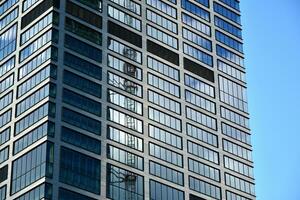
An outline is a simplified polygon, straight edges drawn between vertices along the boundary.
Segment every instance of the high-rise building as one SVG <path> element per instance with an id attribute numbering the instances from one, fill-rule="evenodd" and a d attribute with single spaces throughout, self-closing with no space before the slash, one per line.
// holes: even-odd
<path id="1" fill-rule="evenodd" d="M 255 200 L 253 169 L 248 112 L 239 2 L 237 0 L 54 0 L 1 0 L 0 7 L 0 200 L 86 200 L 105 199 L 130 200 Z"/>

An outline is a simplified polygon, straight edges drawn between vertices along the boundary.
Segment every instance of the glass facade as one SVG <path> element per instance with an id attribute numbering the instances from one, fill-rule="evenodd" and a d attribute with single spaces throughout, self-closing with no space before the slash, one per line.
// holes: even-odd
<path id="1" fill-rule="evenodd" d="M 240 0 L 25 0 L 2 0 L 0 4 L 0 200 L 12 199 L 17 200 L 92 200 L 101 199 L 126 200 L 255 200 L 255 184 L 253 170 L 251 136 L 250 130 L 240 8 Z"/>

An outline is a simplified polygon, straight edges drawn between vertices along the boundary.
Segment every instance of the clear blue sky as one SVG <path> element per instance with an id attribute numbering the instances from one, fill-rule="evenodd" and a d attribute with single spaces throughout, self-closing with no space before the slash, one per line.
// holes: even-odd
<path id="1" fill-rule="evenodd" d="M 254 148 L 255 175 L 256 181 L 256 193 L 259 200 L 300 200 L 300 0 L 241 0 L 242 18 L 244 31 L 244 35 L 248 86 L 249 109 L 251 117 L 250 124 L 252 131 L 252 141 Z"/>

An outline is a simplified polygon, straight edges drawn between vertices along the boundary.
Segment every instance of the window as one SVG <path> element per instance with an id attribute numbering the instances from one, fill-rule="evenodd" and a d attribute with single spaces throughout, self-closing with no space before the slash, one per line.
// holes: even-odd
<path id="1" fill-rule="evenodd" d="M 88 94 L 101 98 L 102 88 L 102 86 L 101 85 L 90 80 L 84 78 L 68 71 L 64 70 L 63 83 L 70 86 L 71 87 L 73 87 Z"/>
<path id="2" fill-rule="evenodd" d="M 181 132 L 182 128 L 181 127 L 181 120 L 172 116 L 172 115 L 167 114 L 156 109 L 149 107 L 148 108 L 148 115 L 149 119 L 150 119 L 165 126 L 178 131 Z"/>
<path id="3" fill-rule="evenodd" d="M 29 9 L 29 8 L 33 6 L 38 2 L 40 1 L 38 0 L 24 0 L 23 5 L 23 12 L 24 12 Z"/>
<path id="4" fill-rule="evenodd" d="M 198 107 L 214 114 L 216 113 L 216 106 L 214 102 L 207 99 L 188 90 L 185 90 L 185 98 L 186 102 L 188 102 Z"/>
<path id="5" fill-rule="evenodd" d="M 146 11 L 146 15 L 147 19 L 148 20 L 161 27 L 162 27 L 167 30 L 176 34 L 178 33 L 177 28 L 177 24 L 174 22 L 166 18 L 161 15 L 157 14 L 157 13 L 147 9 Z"/>
<path id="6" fill-rule="evenodd" d="M 101 117 L 101 103 L 98 102 L 84 96 L 71 91 L 66 89 L 63 89 L 63 102 L 73 106 L 82 110 L 93 114 L 97 116 Z"/>
<path id="7" fill-rule="evenodd" d="M 229 174 L 225 173 L 225 183 L 226 185 L 236 189 L 244 192 L 253 196 L 255 195 L 255 193 L 254 184 L 239 178 Z"/>
<path id="8" fill-rule="evenodd" d="M 159 29 L 152 27 L 154 26 L 147 25 L 147 35 L 171 47 L 175 49 L 178 49 L 178 40 L 174 37 L 164 32 L 159 30 Z"/>
<path id="9" fill-rule="evenodd" d="M 241 115 L 226 108 L 221 106 L 221 117 L 228 120 L 229 121 L 236 124 L 248 129 L 249 129 L 249 119 Z"/>
<path id="10" fill-rule="evenodd" d="M 153 175 L 169 181 L 176 184 L 183 186 L 184 176 L 183 178 L 183 173 L 182 173 L 178 171 L 168 167 L 152 161 L 150 161 L 149 164 L 149 173 Z"/>
<path id="11" fill-rule="evenodd" d="M 148 68 L 149 68 L 165 76 L 174 80 L 179 81 L 180 79 L 179 70 L 175 69 L 175 68 L 168 65 L 160 61 L 149 56 L 147 58 L 147 64 Z"/>
<path id="12" fill-rule="evenodd" d="M 11 130 L 10 127 L 0 132 L 0 147 L 7 142 L 10 138 L 10 134 Z"/>
<path id="13" fill-rule="evenodd" d="M 108 145 L 107 148 L 107 156 L 108 158 L 116 161 L 123 164 L 134 168 L 140 170 L 144 171 L 144 159 L 141 157 L 137 155 L 127 151 L 121 149 L 113 146 L 112 145 Z"/>
<path id="14" fill-rule="evenodd" d="M 127 10 L 128 10 L 138 15 L 141 15 L 141 6 L 137 3 L 133 2 L 135 1 L 127 0 L 109 0 L 119 5 Z"/>
<path id="15" fill-rule="evenodd" d="M 176 148 L 181 149 L 182 149 L 182 139 L 181 137 L 176 135 L 172 133 L 157 127 L 150 124 L 149 125 L 149 131 L 148 129 L 149 135 L 150 137 Z"/>
<path id="16" fill-rule="evenodd" d="M 198 91 L 209 96 L 214 98 L 215 96 L 214 92 L 214 87 L 206 83 L 205 82 L 195 78 L 187 74 L 185 74 L 185 85 Z"/>
<path id="17" fill-rule="evenodd" d="M 187 13 L 182 13 L 182 20 L 183 24 L 185 24 L 191 28 L 192 28 L 208 36 L 211 36 L 211 30 L 210 26 L 209 26 L 193 17 L 190 17 L 192 16 L 185 14 Z"/>
<path id="18" fill-rule="evenodd" d="M 219 156 L 218 152 L 214 151 L 199 144 L 193 143 L 195 142 L 188 141 L 188 153 L 190 153 L 198 157 L 211 162 L 215 164 L 219 164 Z"/>
<path id="19" fill-rule="evenodd" d="M 142 69 L 133 65 L 118 58 L 114 56 L 110 55 L 108 55 L 108 66 L 127 75 L 131 77 L 135 78 L 139 80 L 142 80 Z"/>
<path id="20" fill-rule="evenodd" d="M 214 18 L 215 27 L 216 26 L 229 33 L 241 39 L 242 39 L 242 33 L 241 29 L 222 19 L 216 16 Z"/>
<path id="21" fill-rule="evenodd" d="M 53 192 L 52 185 L 48 183 L 44 183 L 40 185 L 22 195 L 17 198 L 13 199 L 15 200 L 19 200 L 36 199 L 52 199 Z"/>
<path id="22" fill-rule="evenodd" d="M 5 28 L 13 21 L 18 17 L 18 7 L 17 7 L 8 14 L 2 18 L 1 17 L 0 24 L 0 30 L 1 30 Z"/>
<path id="23" fill-rule="evenodd" d="M 213 130 L 217 130 L 217 120 L 215 118 L 211 117 L 210 116 L 203 113 L 197 111 L 189 107 L 186 107 L 186 117 L 191 120 L 195 122 L 200 123 L 200 124 Z"/>
<path id="24" fill-rule="evenodd" d="M 1 77 L 7 73 L 8 72 L 15 67 L 15 57 L 13 57 L 11 58 L 4 63 L 0 66 L 0 77 Z"/>
<path id="25" fill-rule="evenodd" d="M 0 164 L 1 164 L 7 160 L 8 160 L 9 150 L 9 146 L 6 147 L 0 150 Z"/>
<path id="26" fill-rule="evenodd" d="M 251 139 L 250 134 L 240 130 L 236 128 L 222 122 L 221 124 L 222 126 L 222 132 L 223 134 L 235 139 L 246 144 L 251 145 Z"/>
<path id="27" fill-rule="evenodd" d="M 223 139 L 223 150 L 239 157 L 249 161 L 252 161 L 252 151 L 245 148 L 239 145 L 233 143 L 227 140 Z"/>
<path id="28" fill-rule="evenodd" d="M 180 103 L 162 95 L 151 90 L 148 90 L 148 101 L 152 103 L 168 110 L 175 113 L 180 115 L 181 113 L 181 108 Z"/>
<path id="29" fill-rule="evenodd" d="M 8 0 L 6 1 L 2 4 L 0 6 L 0 15 L 1 15 L 11 8 L 12 7 L 19 1 L 17 0 Z"/>
<path id="30" fill-rule="evenodd" d="M 108 126 L 107 131 L 107 138 L 113 141 L 123 145 L 130 148 L 143 152 L 143 139 L 140 138 L 128 133 L 124 131 L 111 126 Z"/>
<path id="31" fill-rule="evenodd" d="M 241 20 L 240 15 L 226 8 L 220 4 L 219 4 L 215 2 L 214 2 L 213 6 L 214 8 L 214 12 L 215 12 L 232 21 L 240 25 L 241 24 Z"/>
<path id="32" fill-rule="evenodd" d="M 6 94 L 6 95 L 1 98 L 0 99 L 0 111 L 1 111 L 12 103 L 13 93 L 12 91 Z"/>
<path id="33" fill-rule="evenodd" d="M 6 198 L 6 190 L 7 186 L 5 185 L 1 187 L 0 190 L 0 200 L 5 200 Z"/>
<path id="34" fill-rule="evenodd" d="M 107 164 L 107 197 L 111 199 L 118 200 L 130 199 L 139 200 L 143 200 L 144 198 L 144 180 L 143 176 L 141 176 L 130 171 L 111 165 L 112 164 Z"/>
<path id="35" fill-rule="evenodd" d="M 184 38 L 193 43 L 197 45 L 198 46 L 200 46 L 205 49 L 209 51 L 212 51 L 212 42 L 209 40 L 189 30 L 185 28 L 182 29 L 183 38 Z"/>
<path id="36" fill-rule="evenodd" d="M 69 67 L 77 71 L 92 77 L 101 81 L 102 79 L 102 68 L 98 66 L 76 56 L 67 52 L 65 52 L 64 55 L 64 64 Z"/>
<path id="37" fill-rule="evenodd" d="M 213 134 L 202 129 L 192 125 L 188 123 L 187 124 L 187 128 L 186 126 L 187 131 L 187 135 L 188 135 L 194 138 L 199 140 L 200 141 L 213 146 L 216 147 L 218 147 L 218 139 L 217 135 Z"/>
<path id="38" fill-rule="evenodd" d="M 200 175 L 215 181 L 220 182 L 220 170 L 219 170 L 215 168 L 200 162 L 190 158 L 188 158 L 188 167 L 189 171 L 193 172 Z"/>
<path id="39" fill-rule="evenodd" d="M 211 66 L 209 67 L 213 67 L 213 61 L 212 56 L 198 49 L 193 47 L 193 46 L 186 44 L 188 43 L 183 43 L 183 50 L 185 54 L 190 56 L 200 61 L 205 64 Z"/>
<path id="40" fill-rule="evenodd" d="M 10 75 L 6 78 L 0 82 L 0 93 L 3 93 L 4 92 L 13 85 L 14 79 L 14 74 L 12 74 Z"/>
<path id="41" fill-rule="evenodd" d="M 95 10 L 102 12 L 102 0 L 78 0 L 79 2 Z"/>
<path id="42" fill-rule="evenodd" d="M 208 8 L 209 8 L 209 0 L 194 0 L 197 2 L 203 5 Z"/>
<path id="43" fill-rule="evenodd" d="M 172 95 L 177 97 L 180 98 L 180 88 L 179 86 L 172 83 L 153 74 L 149 73 L 148 74 L 148 84 L 165 92 Z"/>
<path id="44" fill-rule="evenodd" d="M 149 142 L 149 153 L 150 155 L 166 162 L 174 165 L 179 167 L 183 167 L 183 157 L 182 155 L 168 149 L 160 146 L 153 143 Z"/>
<path id="45" fill-rule="evenodd" d="M 13 154 L 15 155 L 23 150 L 29 146 L 33 144 L 45 136 L 48 136 L 46 135 L 53 137 L 55 132 L 55 124 L 52 122 L 48 121 L 46 122 L 29 132 L 27 134 L 16 141 L 14 143 L 14 149 Z"/>
<path id="46" fill-rule="evenodd" d="M 118 124 L 140 133 L 143 133 L 143 121 L 140 120 L 136 118 L 121 112 L 111 108 L 108 108 L 107 111 L 107 119 Z"/>
<path id="47" fill-rule="evenodd" d="M 80 133 L 72 129 L 66 128 L 67 127 L 62 127 L 61 130 L 61 139 L 62 141 L 70 144 L 88 151 L 99 155 L 101 154 L 101 143 L 100 141 L 96 139 Z"/>
<path id="48" fill-rule="evenodd" d="M 102 35 L 101 33 L 78 22 L 67 17 L 65 19 L 65 29 L 87 40 L 96 44 L 97 45 L 101 45 L 102 43 Z"/>
<path id="49" fill-rule="evenodd" d="M 137 114 L 142 115 L 143 111 L 143 104 L 133 99 L 123 95 L 120 93 L 110 90 L 108 90 L 108 102 L 109 102 L 116 105 L 121 107 L 125 109 L 133 112 Z"/>
<path id="50" fill-rule="evenodd" d="M 138 97 L 142 97 L 142 90 L 143 90 L 141 85 L 137 84 L 136 83 L 122 77 L 117 75 L 110 72 L 108 72 L 108 77 L 107 75 L 108 81 L 107 79 L 108 84 L 120 89 L 127 92 L 128 93 L 134 95 Z"/>
<path id="51" fill-rule="evenodd" d="M 176 189 L 172 187 L 155 181 L 150 179 L 150 200 L 184 200 L 184 192 L 180 190 Z"/>
<path id="52" fill-rule="evenodd" d="M 248 198 L 244 198 L 246 197 L 241 196 L 229 191 L 226 191 L 226 200 L 251 200 Z"/>
<path id="53" fill-rule="evenodd" d="M 181 4 L 182 8 L 189 12 L 190 13 L 191 13 L 209 22 L 210 20 L 210 13 L 204 9 L 200 7 L 195 4 L 192 3 L 188 0 L 183 0 L 180 2 L 182 2 Z"/>
<path id="54" fill-rule="evenodd" d="M 96 194 L 100 194 L 100 183 L 101 173 L 100 171 L 101 167 L 100 160 L 91 157 L 83 154 L 61 146 L 60 153 L 60 167 L 59 180 L 63 183 L 91 192 Z"/>
<path id="55" fill-rule="evenodd" d="M 195 191 L 213 198 L 216 199 L 220 200 L 221 198 L 221 188 L 214 185 L 201 180 L 193 177 L 191 176 L 189 176 L 189 187 L 190 189 Z"/>
<path id="56" fill-rule="evenodd" d="M 86 116 L 71 110 L 63 107 L 62 112 L 62 121 L 84 130 L 91 132 L 97 135 L 100 135 L 101 133 L 101 122 L 99 121 Z"/>
<path id="57" fill-rule="evenodd" d="M 217 55 L 237 65 L 243 68 L 244 68 L 244 58 L 224 48 L 218 45 L 217 46 L 217 50 L 216 48 L 217 54 Z"/>
<path id="58" fill-rule="evenodd" d="M 240 42 L 232 38 L 221 32 L 217 30 L 216 30 L 215 34 L 216 40 L 236 50 L 240 52 L 241 53 L 243 53 L 243 44 Z"/>
<path id="59" fill-rule="evenodd" d="M 26 129 L 39 121 L 46 116 L 51 117 L 55 117 L 55 104 L 51 102 L 48 102 L 33 111 L 20 120 L 16 123 L 15 124 L 15 135 L 17 135 L 19 134 Z"/>
<path id="60" fill-rule="evenodd" d="M 120 11 L 120 10 L 113 7 L 109 5 L 108 6 L 108 16 L 109 16 L 118 21 L 136 30 L 141 31 L 142 29 L 141 25 L 141 21 L 136 18 L 131 16 L 132 15 L 127 14 L 124 12 Z"/>
<path id="61" fill-rule="evenodd" d="M 7 124 L 11 121 L 12 114 L 12 110 L 11 109 L 7 111 L 6 112 L 1 114 L 0 117 L 0 128 L 1 128 Z"/>
<path id="62" fill-rule="evenodd" d="M 225 73 L 226 74 L 240 81 L 245 82 L 246 80 L 245 73 L 228 64 L 223 62 L 224 61 L 218 60 L 217 61 L 218 70 Z"/>
<path id="63" fill-rule="evenodd" d="M 8 165 L 6 165 L 0 168 L 0 183 L 1 183 L 7 180 L 8 176 Z"/>
<path id="64" fill-rule="evenodd" d="M 79 193 L 68 190 L 65 189 L 60 187 L 59 190 L 59 195 L 58 199 L 61 200 L 71 200 L 69 199 L 78 200 L 96 200 L 96 199 L 80 194 Z"/>
<path id="65" fill-rule="evenodd" d="M 40 145 L 29 152 L 23 155 L 17 159 L 13 161 L 12 166 L 12 174 L 11 189 L 11 193 L 13 194 L 19 191 L 33 183 L 38 180 L 46 176 L 47 177 L 52 178 L 53 171 L 54 153 L 54 145 L 48 142 Z M 28 174 L 32 174 L 29 177 Z"/>
<path id="66" fill-rule="evenodd" d="M 13 52 L 15 51 L 16 47 L 16 41 L 17 25 L 15 24 L 10 28 L 0 35 L 0 41 L 2 41 L 0 47 L 0 61 L 1 61 Z"/>
<path id="67" fill-rule="evenodd" d="M 248 177 L 252 178 L 254 177 L 253 172 L 253 167 L 252 167 L 241 162 L 231 158 L 227 156 L 224 156 L 224 167 L 231 170 L 244 175 Z"/>
<path id="68" fill-rule="evenodd" d="M 108 38 L 108 49 L 127 58 L 140 64 L 142 63 L 142 56 L 141 52 L 138 51 L 117 41 L 110 38 Z"/>
<path id="69" fill-rule="evenodd" d="M 102 50 L 101 50 L 83 42 L 71 36 L 67 35 L 65 35 L 65 40 L 64 44 L 66 48 L 70 49 L 86 57 L 96 61 L 100 63 L 102 62 Z"/>
<path id="70" fill-rule="evenodd" d="M 158 0 L 147 0 L 146 3 L 152 7 L 153 7 L 165 14 L 171 16 L 172 18 L 177 19 L 177 10 L 168 4 L 163 2 L 164 1 Z"/>
<path id="71" fill-rule="evenodd" d="M 239 1 L 235 0 L 218 0 L 225 4 L 238 11 L 240 10 L 239 3 Z"/>

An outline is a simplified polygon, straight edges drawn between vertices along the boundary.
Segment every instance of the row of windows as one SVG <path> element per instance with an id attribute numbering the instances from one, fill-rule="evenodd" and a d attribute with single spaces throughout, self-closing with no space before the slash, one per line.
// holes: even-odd
<path id="1" fill-rule="evenodd" d="M 43 177 L 52 177 L 53 172 L 54 152 L 54 145 L 51 143 L 44 143 L 24 155 L 13 161 L 12 168 L 12 172 L 11 193 L 13 194 L 17 192 Z M 30 174 L 30 176 L 27 175 Z"/>
<path id="2" fill-rule="evenodd" d="M 185 74 L 185 85 L 194 89 L 202 93 L 214 98 L 215 96 L 214 87 L 208 84 L 187 74 Z"/>
<path id="3" fill-rule="evenodd" d="M 192 125 L 188 123 L 187 124 L 186 128 L 187 132 L 187 136 L 188 135 L 194 138 L 199 140 L 200 141 L 213 146 L 216 147 L 218 147 L 218 137 L 215 135 L 202 129 Z"/>
<path id="4" fill-rule="evenodd" d="M 118 148 L 110 145 L 108 145 L 107 148 L 107 156 L 108 158 L 116 161 L 126 165 L 140 170 L 144 170 L 144 159 L 141 157 L 132 153 Z"/>
<path id="5" fill-rule="evenodd" d="M 107 58 L 108 60 L 108 66 L 127 75 L 131 77 L 135 78 L 139 80 L 142 80 L 142 69 L 133 65 L 118 58 L 114 56 L 108 54 Z"/>
<path id="6" fill-rule="evenodd" d="M 16 105 L 16 116 L 18 116 L 20 115 L 47 97 L 50 96 L 55 98 L 56 92 L 56 90 L 55 85 L 49 84 L 48 84 L 44 86 L 31 95 L 26 98 Z"/>
<path id="7" fill-rule="evenodd" d="M 102 11 L 102 0 L 78 0 L 79 2 L 97 11 L 103 12 Z"/>
<path id="8" fill-rule="evenodd" d="M 84 130 L 88 131 L 97 135 L 100 135 L 101 133 L 101 122 L 99 121 L 86 116 L 71 110 L 63 107 L 62 112 L 62 121 L 63 121 L 69 124 L 77 127 Z"/>
<path id="9" fill-rule="evenodd" d="M 225 173 L 225 184 L 231 187 L 244 192 L 248 194 L 255 195 L 255 193 L 254 184 L 251 183 L 242 179 L 236 177 L 229 174 Z"/>
<path id="10" fill-rule="evenodd" d="M 191 176 L 189 176 L 189 185 L 190 189 L 198 192 L 205 195 L 212 197 L 212 198 L 220 200 L 221 198 L 221 188 L 203 181 L 199 179 L 195 178 Z"/>
<path id="11" fill-rule="evenodd" d="M 96 194 L 100 194 L 100 182 L 101 174 L 100 169 L 101 167 L 100 160 L 93 158 L 83 154 L 61 146 L 60 155 L 60 167 L 59 180 L 64 183 L 83 189 Z"/>
<path id="12" fill-rule="evenodd" d="M 249 150 L 239 145 L 233 143 L 224 139 L 223 140 L 223 150 L 228 152 L 237 156 L 245 159 L 249 161 L 252 161 L 252 152 Z"/>
<path id="13" fill-rule="evenodd" d="M 24 12 L 34 5 L 34 4 L 38 2 L 40 0 L 24 0 L 23 3 L 23 12 Z"/>
<path id="14" fill-rule="evenodd" d="M 7 77 L 7 78 L 0 82 L 0 93 L 2 93 L 7 90 L 7 89 L 13 85 L 14 79 L 14 74 L 11 74 L 11 75 Z"/>
<path id="15" fill-rule="evenodd" d="M 187 10 L 188 12 L 194 14 L 203 19 L 209 22 L 210 20 L 210 13 L 202 8 L 198 6 L 197 5 L 192 3 L 188 0 L 181 0 L 182 4 L 181 4 L 183 9 Z"/>
<path id="16" fill-rule="evenodd" d="M 148 108 L 148 114 L 149 119 L 150 119 L 165 126 L 178 131 L 181 132 L 182 127 L 181 126 L 181 120 L 170 115 L 153 108 L 149 107 Z"/>
<path id="17" fill-rule="evenodd" d="M 12 110 L 11 109 L 1 115 L 0 116 L 0 128 L 1 128 L 7 124 L 11 121 L 12 114 Z"/>
<path id="18" fill-rule="evenodd" d="M 1 98 L 0 99 L 0 111 L 2 110 L 12 103 L 13 93 L 12 91 L 6 94 L 6 95 Z"/>
<path id="19" fill-rule="evenodd" d="M 195 44 L 200 46 L 210 51 L 212 51 L 212 45 L 211 41 L 191 31 L 185 28 L 182 29 L 183 38 L 184 38 L 194 43 Z"/>
<path id="20" fill-rule="evenodd" d="M 183 186 L 184 184 L 184 180 L 183 173 L 182 173 L 178 171 L 168 167 L 152 161 L 150 161 L 149 166 L 149 173 L 153 175 L 169 181 L 176 184 Z"/>
<path id="21" fill-rule="evenodd" d="M 208 65 L 212 67 L 213 65 L 213 61 L 212 56 L 198 49 L 193 47 L 193 46 L 186 44 L 188 43 L 183 43 L 183 52 L 188 55 L 202 62 L 203 63 Z"/>
<path id="22" fill-rule="evenodd" d="M 226 191 L 226 200 L 251 200 L 249 199 L 244 197 L 236 194 L 232 192 L 228 191 Z"/>
<path id="23" fill-rule="evenodd" d="M 168 34 L 164 32 L 159 30 L 159 29 L 152 27 L 154 26 L 147 25 L 147 35 L 167 45 L 175 49 L 178 49 L 178 40 L 174 37 L 173 37 Z"/>
<path id="24" fill-rule="evenodd" d="M 200 108 L 210 112 L 213 113 L 217 112 L 216 111 L 216 107 L 215 103 L 194 93 L 188 90 L 185 90 L 185 100 L 190 103 Z"/>
<path id="25" fill-rule="evenodd" d="M 120 10 L 115 8 L 111 6 L 108 6 L 108 16 L 110 16 L 111 17 L 136 30 L 141 31 L 141 21 L 136 18 L 129 15 L 124 12 L 120 11 Z"/>
<path id="26" fill-rule="evenodd" d="M 0 150 L 0 164 L 1 164 L 8 159 L 9 150 L 9 146 L 6 147 Z"/>
<path id="27" fill-rule="evenodd" d="M 238 161 L 226 156 L 224 156 L 224 167 L 249 177 L 253 178 L 253 168 L 239 161 Z"/>
<path id="28" fill-rule="evenodd" d="M 177 26 L 177 24 L 170 20 L 158 14 L 157 13 L 147 9 L 146 11 L 146 15 L 147 19 L 148 20 L 159 26 L 160 26 L 167 30 L 176 34 L 178 33 Z"/>
<path id="29" fill-rule="evenodd" d="M 128 128 L 132 130 L 136 131 L 140 133 L 143 133 L 143 121 L 140 120 L 124 113 L 111 108 L 108 108 L 107 111 L 107 119 L 120 125 Z"/>
<path id="30" fill-rule="evenodd" d="M 231 62 L 240 66 L 240 67 L 244 67 L 244 59 L 240 56 L 218 45 L 217 44 L 216 52 L 217 50 L 217 55 Z"/>
<path id="31" fill-rule="evenodd" d="M 49 121 L 42 124 L 33 130 L 29 132 L 24 136 L 19 139 L 15 142 L 14 143 L 14 152 L 13 150 L 14 155 L 18 153 L 29 146 L 36 142 L 42 138 L 47 135 L 50 136 L 54 136 L 55 128 L 55 124 Z"/>
<path id="32" fill-rule="evenodd" d="M 1 77 L 11 70 L 11 69 L 15 67 L 15 57 L 13 57 L 11 58 L 4 63 L 0 66 L 0 77 Z"/>
<path id="33" fill-rule="evenodd" d="M 189 107 L 186 107 L 186 117 L 191 120 L 201 124 L 202 125 L 209 128 L 213 130 L 217 130 L 217 123 L 216 119 L 205 114 L 197 111 Z"/>
<path id="34" fill-rule="evenodd" d="M 193 172 L 200 175 L 216 181 L 219 182 L 220 182 L 220 171 L 217 169 L 205 164 L 190 158 L 188 158 L 188 167 L 189 171 Z"/>
<path id="35" fill-rule="evenodd" d="M 56 61 L 57 59 L 58 49 L 55 47 L 50 47 L 48 48 L 36 56 L 35 57 L 20 68 L 19 69 L 19 74 L 18 72 L 19 78 L 18 76 L 19 81 L 21 79 L 31 72 L 36 69 L 44 63 L 51 58 L 52 60 Z"/>
<path id="36" fill-rule="evenodd" d="M 108 77 L 107 75 L 108 81 L 107 79 L 108 84 L 120 89 L 127 92 L 127 93 L 140 97 L 142 97 L 142 92 L 143 90 L 141 85 L 137 84 L 136 83 L 122 77 L 117 75 L 110 72 L 108 72 Z"/>
<path id="37" fill-rule="evenodd" d="M 110 38 L 108 38 L 108 49 L 121 55 L 127 58 L 140 64 L 142 63 L 142 56 L 141 52 L 138 51 L 117 41 Z"/>
<path id="38" fill-rule="evenodd" d="M 216 30 L 215 34 L 216 40 L 236 50 L 240 52 L 241 53 L 243 53 L 243 44 L 240 42 L 232 38 L 221 32 L 217 30 Z"/>
<path id="39" fill-rule="evenodd" d="M 248 110 L 247 96 L 246 92 L 246 88 L 228 79 L 223 77 L 224 76 L 218 76 L 219 80 L 220 96 L 220 100 L 225 103 L 230 105 L 242 111 L 247 112 Z"/>
<path id="40" fill-rule="evenodd" d="M 74 55 L 67 52 L 65 52 L 64 55 L 64 64 L 69 67 L 80 72 L 98 80 L 102 80 L 102 68 L 85 60 L 78 57 Z"/>
<path id="41" fill-rule="evenodd" d="M 221 107 L 221 117 L 228 120 L 245 128 L 249 128 L 249 119 L 243 116 L 228 109 L 224 107 Z"/>
<path id="42" fill-rule="evenodd" d="M 167 162 L 176 166 L 183 167 L 183 157 L 182 155 L 172 151 L 166 148 L 162 147 L 150 142 L 149 145 L 149 153 L 150 155 L 155 157 L 159 159 Z"/>
<path id="43" fill-rule="evenodd" d="M 65 84 L 80 90 L 88 94 L 101 98 L 101 95 L 102 89 L 101 85 L 90 80 L 84 78 L 75 74 L 65 70 L 64 72 L 63 81 Z"/>
<path id="44" fill-rule="evenodd" d="M 240 10 L 239 3 L 239 1 L 237 0 L 218 0 L 220 1 L 234 9 L 238 11 Z"/>
<path id="45" fill-rule="evenodd" d="M 4 17 L 0 20 L 0 30 L 4 29 L 9 24 L 18 17 L 18 7 L 17 7 Z"/>
<path id="46" fill-rule="evenodd" d="M 167 93 L 177 97 L 180 98 L 180 87 L 170 82 L 155 75 L 150 73 L 148 73 L 148 84 L 154 87 L 166 92 Z"/>
<path id="47" fill-rule="evenodd" d="M 251 139 L 249 134 L 236 128 L 224 123 L 222 123 L 222 132 L 223 134 L 235 139 L 246 144 L 251 145 Z"/>
<path id="48" fill-rule="evenodd" d="M 239 28 L 224 20 L 216 16 L 214 18 L 215 27 L 216 26 L 235 36 L 241 39 L 242 39 L 242 30 Z"/>
<path id="49" fill-rule="evenodd" d="M 214 3 L 214 11 L 219 14 L 232 21 L 238 24 L 241 24 L 241 20 L 240 15 L 234 12 L 233 12 L 230 10 L 215 2 Z"/>
<path id="50" fill-rule="evenodd" d="M 157 182 L 153 180 L 150 180 L 150 200 L 184 200 L 184 192 L 180 190 L 174 188 L 170 186 Z"/>
<path id="51" fill-rule="evenodd" d="M 107 138 L 118 143 L 124 145 L 128 147 L 142 152 L 143 150 L 143 139 L 140 138 L 116 128 L 111 126 L 108 126 L 107 133 Z"/>
<path id="52" fill-rule="evenodd" d="M 180 71 L 160 61 L 149 56 L 147 58 L 147 62 L 148 68 L 149 68 L 166 76 L 177 81 L 179 81 L 180 77 L 179 72 Z"/>
<path id="53" fill-rule="evenodd" d="M 111 1 L 130 11 L 138 15 L 141 15 L 141 8 L 140 4 L 135 3 L 134 1 L 128 0 L 109 0 Z"/>
<path id="54" fill-rule="evenodd" d="M 130 171 L 108 164 L 107 167 L 107 197 L 111 199 L 121 200 L 126 199 L 143 200 L 144 198 L 144 178 L 141 176 Z"/>
<path id="55" fill-rule="evenodd" d="M 245 73 L 235 68 L 230 65 L 227 65 L 229 64 L 222 62 L 224 61 L 217 60 L 217 62 L 218 70 L 223 72 L 228 75 L 240 81 L 245 82 L 246 80 Z"/>
<path id="56" fill-rule="evenodd" d="M 10 134 L 11 130 L 10 127 L 6 129 L 1 132 L 0 133 L 0 146 L 1 146 L 7 142 L 10 138 Z"/>
<path id="57" fill-rule="evenodd" d="M 88 196 L 83 195 L 79 193 L 68 190 L 65 189 L 60 187 L 59 190 L 59 200 L 67 200 L 71 199 L 82 200 L 96 200 L 96 199 L 88 197 Z"/>
<path id="58" fill-rule="evenodd" d="M 36 187 L 22 195 L 14 199 L 15 200 L 21 200 L 38 199 L 52 199 L 52 185 L 48 183 L 44 183 Z"/>
<path id="59" fill-rule="evenodd" d="M 194 0 L 197 2 L 203 5 L 208 8 L 209 8 L 209 0 Z"/>
<path id="60" fill-rule="evenodd" d="M 148 90 L 148 101 L 154 104 L 171 111 L 176 113 L 180 115 L 181 113 L 181 108 L 180 103 L 162 95 L 151 90 Z"/>
<path id="61" fill-rule="evenodd" d="M 188 141 L 188 153 L 192 153 L 191 154 L 203 159 L 211 162 L 217 164 L 219 164 L 219 154 L 217 152 L 203 146 L 190 141 Z"/>
<path id="62" fill-rule="evenodd" d="M 8 0 L 6 1 L 2 4 L 0 6 L 0 15 L 2 15 L 4 13 L 18 2 L 18 0 Z"/>
<path id="63" fill-rule="evenodd" d="M 180 149 L 182 149 L 182 139 L 181 137 L 167 131 L 157 127 L 150 124 L 149 125 L 149 137 L 153 138 L 159 141 L 174 147 Z"/>
<path id="64" fill-rule="evenodd" d="M 117 92 L 110 90 L 108 90 L 108 102 L 112 103 L 113 104 L 117 105 L 123 108 L 138 114 L 141 115 L 142 115 L 143 111 L 143 107 L 142 103 L 139 102 L 133 99 L 123 95 Z"/>
<path id="65" fill-rule="evenodd" d="M 210 26 L 207 25 L 201 22 L 195 18 L 190 16 L 185 13 L 182 13 L 182 22 L 191 28 L 192 28 L 208 36 L 212 35 L 211 34 L 211 30 Z"/>
<path id="66" fill-rule="evenodd" d="M 80 95 L 76 93 L 66 89 L 63 89 L 63 102 L 78 108 L 85 111 L 96 115 L 100 117 L 101 115 L 101 103 L 95 101 L 82 95 Z"/>
<path id="67" fill-rule="evenodd" d="M 0 49 L 0 61 L 2 61 L 2 60 L 13 52 L 15 51 L 16 47 L 16 41 L 17 25 L 15 24 L 10 28 L 0 35 L 0 42 L 1 40 Z"/>
<path id="68" fill-rule="evenodd" d="M 101 151 L 101 142 L 98 140 L 93 138 L 86 135 L 65 127 L 62 127 L 61 130 L 61 140 L 65 142 L 75 146 L 91 152 L 100 155 Z"/>
<path id="69" fill-rule="evenodd" d="M 147 0 L 147 4 L 155 8 L 163 13 L 172 17 L 175 19 L 177 19 L 177 10 L 171 6 L 167 4 L 160 0 Z"/>
<path id="70" fill-rule="evenodd" d="M 44 68 L 28 79 L 24 82 L 18 86 L 17 93 L 17 97 L 19 98 L 32 89 L 45 80 L 50 77 L 52 78 L 56 78 L 56 67 L 53 65 L 49 65 Z"/>

